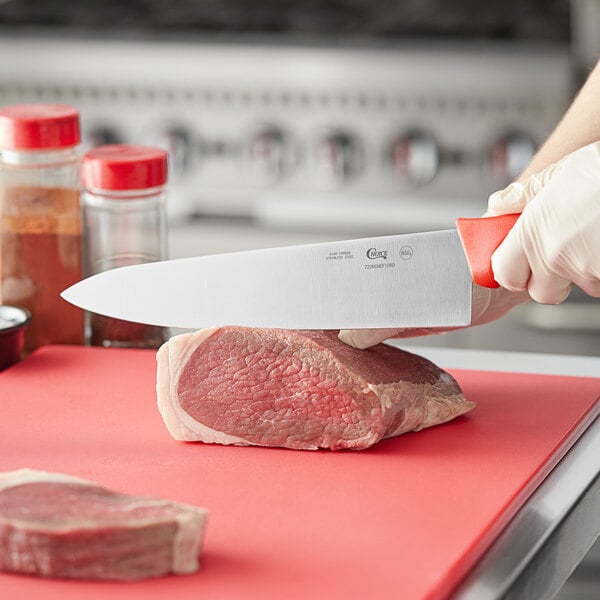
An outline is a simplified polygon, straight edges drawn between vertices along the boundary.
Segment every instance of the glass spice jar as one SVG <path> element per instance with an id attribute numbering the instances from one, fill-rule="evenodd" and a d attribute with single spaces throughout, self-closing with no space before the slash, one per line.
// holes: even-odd
<path id="1" fill-rule="evenodd" d="M 83 313 L 60 297 L 63 290 L 80 280 L 82 275 L 81 234 L 78 175 L 79 157 L 77 150 L 80 140 L 79 112 L 67 105 L 38 103 L 7 106 L 0 109 L 0 302 L 25 308 L 31 312 L 32 318 L 25 337 L 25 354 L 42 345 L 54 343 L 83 344 Z"/>
<path id="2" fill-rule="evenodd" d="M 168 170 L 168 153 L 160 148 L 134 145 L 116 144 L 100 146 L 89 151 L 83 156 L 81 166 L 83 224 L 84 232 L 84 272 L 87 277 L 109 269 L 166 259 L 167 249 L 166 207 Z M 166 340 L 166 332 L 164 328 L 121 320 L 92 313 L 86 313 L 85 339 L 88 345 L 114 347 L 157 348 Z"/>

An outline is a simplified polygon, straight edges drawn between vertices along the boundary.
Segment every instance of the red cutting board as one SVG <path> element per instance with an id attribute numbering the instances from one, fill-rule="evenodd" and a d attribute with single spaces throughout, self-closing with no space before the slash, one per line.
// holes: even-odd
<path id="1" fill-rule="evenodd" d="M 27 467 L 59 471 L 91 479 L 123 492 L 153 495 L 207 507 L 210 515 L 201 571 L 191 576 L 173 576 L 130 584 L 48 580 L 11 574 L 0 574 L 0 597 L 23 600 L 144 599 L 166 598 L 223 600 L 327 598 L 331 600 L 400 598 L 410 600 L 446 598 L 485 551 L 496 535 L 600 409 L 600 379 L 468 371 L 453 371 L 468 398 L 479 403 L 475 411 L 448 424 L 385 441 L 362 452 L 299 451 L 249 447 L 233 447 L 175 442 L 169 435 L 155 405 L 155 355 L 154 351 L 48 346 L 0 374 L 0 471 Z"/>

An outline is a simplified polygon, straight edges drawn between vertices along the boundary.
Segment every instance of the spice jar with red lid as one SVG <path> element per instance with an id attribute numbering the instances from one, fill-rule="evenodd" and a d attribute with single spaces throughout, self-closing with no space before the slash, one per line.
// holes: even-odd
<path id="1" fill-rule="evenodd" d="M 136 145 L 116 144 L 100 146 L 89 151 L 82 158 L 81 168 L 84 253 L 84 273 L 88 276 L 114 268 L 166 259 L 167 243 L 166 207 L 168 173 L 168 154 L 164 149 Z M 157 348 L 166 338 L 165 328 L 129 322 L 86 312 L 86 344 L 113 347 Z"/>
<path id="2" fill-rule="evenodd" d="M 43 345 L 54 343 L 83 344 L 83 313 L 61 298 L 59 293 L 82 278 L 81 235 L 81 221 L 78 178 L 80 131 L 78 110 L 68 105 L 36 103 L 0 107 L 0 303 L 20 306 L 30 311 L 32 316 L 25 340 L 25 353 Z"/>

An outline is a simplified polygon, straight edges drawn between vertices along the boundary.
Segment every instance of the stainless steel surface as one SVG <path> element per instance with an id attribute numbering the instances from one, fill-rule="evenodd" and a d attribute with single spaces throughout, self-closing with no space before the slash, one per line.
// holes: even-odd
<path id="1" fill-rule="evenodd" d="M 352 237 L 451 227 L 456 216 L 478 216 L 483 212 L 487 195 L 513 178 L 557 123 L 573 93 L 569 52 L 567 46 L 484 42 L 414 41 L 385 46 L 264 43 L 219 43 L 81 39 L 4 34 L 0 41 L 0 55 L 14 57 L 0 62 L 0 104 L 40 100 L 72 103 L 80 108 L 86 145 L 116 141 L 165 145 L 174 155 L 170 215 L 174 222 L 196 214 L 249 216 L 268 225 L 352 231 Z"/>
<path id="2" fill-rule="evenodd" d="M 431 343 L 435 340 L 431 335 L 423 339 L 430 344 L 421 345 L 416 338 L 398 339 L 389 340 L 388 343 L 417 352 L 445 368 L 467 369 L 513 373 L 531 373 L 600 378 L 600 357 L 564 354 L 552 354 L 537 352 L 522 352 L 472 349 L 453 347 L 437 347 Z"/>
<path id="3" fill-rule="evenodd" d="M 600 539 L 594 545 L 556 596 L 556 600 L 597 600 L 600 593 Z"/>
<path id="4" fill-rule="evenodd" d="M 598 303 L 593 301 L 586 302 L 581 300 L 556 306 L 531 304 L 522 310 L 523 319 L 538 330 L 560 332 L 579 332 L 600 334 L 600 312 Z"/>
<path id="5" fill-rule="evenodd" d="M 99 273 L 79 282 L 62 293 L 63 298 L 84 309 L 110 317 L 166 327 L 196 329 L 227 324 L 254 327 L 270 327 L 296 329 L 317 329 L 462 326 L 470 323 L 472 285 L 470 271 L 456 230 L 448 230 L 248 251 L 132 265 Z M 404 300 L 400 305 L 396 300 L 399 296 Z"/>

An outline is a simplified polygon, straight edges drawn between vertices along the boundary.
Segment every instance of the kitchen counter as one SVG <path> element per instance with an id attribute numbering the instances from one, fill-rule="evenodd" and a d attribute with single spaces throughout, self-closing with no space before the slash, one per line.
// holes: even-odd
<path id="1" fill-rule="evenodd" d="M 2 404 L 0 470 L 28 467 L 67 472 L 127 492 L 161 496 L 207 507 L 211 513 L 202 570 L 194 576 L 161 578 L 132 585 L 53 581 L 0 573 L 0 587 L 5 595 L 25 600 L 87 598 L 153 598 L 176 593 L 181 600 L 203 596 L 213 599 L 300 598 L 325 595 L 332 599 L 354 597 L 407 598 L 414 600 L 474 600 L 551 597 L 600 533 L 598 462 L 600 451 L 600 359 L 418 347 L 418 352 L 450 370 L 478 405 L 473 414 L 425 431 L 387 440 L 364 452 L 311 452 L 178 443 L 170 438 L 156 411 L 154 390 L 155 360 L 153 351 L 48 346 L 0 374 L 0 400 Z"/>

